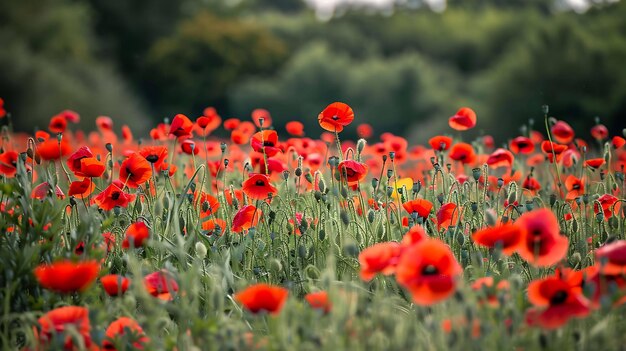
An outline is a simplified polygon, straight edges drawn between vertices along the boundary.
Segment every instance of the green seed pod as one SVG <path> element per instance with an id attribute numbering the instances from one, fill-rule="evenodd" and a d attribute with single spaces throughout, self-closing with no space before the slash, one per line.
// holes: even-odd
<path id="1" fill-rule="evenodd" d="M 318 238 L 321 242 L 322 241 L 325 239 L 326 234 L 324 229 L 320 229 L 318 236 Z"/>
<path id="2" fill-rule="evenodd" d="M 342 209 L 340 212 L 340 217 L 343 224 L 347 226 L 349 224 L 350 220 L 348 213 L 344 210 Z"/>

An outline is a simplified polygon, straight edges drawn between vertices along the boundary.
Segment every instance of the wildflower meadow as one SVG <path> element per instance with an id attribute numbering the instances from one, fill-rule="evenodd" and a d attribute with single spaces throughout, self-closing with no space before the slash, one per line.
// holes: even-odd
<path id="1" fill-rule="evenodd" d="M 0 147 L 0 346 L 7 350 L 565 350 L 624 350 L 626 344 L 625 140 L 622 131 L 608 130 L 599 119 L 589 121 L 590 130 L 574 130 L 565 119 L 551 116 L 548 106 L 539 106 L 519 134 L 497 143 L 491 136 L 468 137 L 481 119 L 471 107 L 452 106 L 448 116 L 449 132 L 426 140 L 407 140 L 359 121 L 359 111 L 344 103 L 331 101 L 302 119 L 317 119 L 320 127 L 306 131 L 301 119 L 274 126 L 270 110 L 255 109 L 248 118 L 223 118 L 210 106 L 198 118 L 179 114 L 163 120 L 146 135 L 136 135 L 123 121 L 100 115 L 92 131 L 78 129 L 79 113 L 67 110 L 51 117 L 48 128 L 31 134 L 13 132 L 10 101 L 0 101 L 1 142 Z M 344 129 L 356 130 L 359 140 L 343 138 Z"/>

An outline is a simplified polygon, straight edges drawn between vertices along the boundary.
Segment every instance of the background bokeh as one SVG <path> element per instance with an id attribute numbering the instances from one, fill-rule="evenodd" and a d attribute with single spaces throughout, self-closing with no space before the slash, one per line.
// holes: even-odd
<path id="1" fill-rule="evenodd" d="M 98 114 L 112 116 L 119 126 L 126 122 L 140 134 L 165 117 L 181 112 L 195 119 L 206 106 L 215 106 L 222 117 L 248 118 L 252 109 L 260 107 L 270 110 L 278 130 L 289 120 L 301 120 L 313 136 L 319 135 L 316 114 L 332 101 L 343 101 L 353 106 L 359 122 L 369 122 L 377 132 L 389 131 L 424 142 L 426 137 L 446 130 L 447 118 L 464 104 L 476 109 L 480 121 L 474 133 L 490 133 L 500 142 L 516 133 L 530 118 L 541 119 L 541 104 L 549 104 L 551 114 L 569 122 L 580 133 L 587 133 L 596 115 L 613 131 L 622 130 L 626 107 L 626 1 L 545 0 L 431 0 L 427 1 L 357 0 L 151 0 L 22 0 L 0 2 L 0 94 L 18 129 L 46 128 L 48 119 L 65 108 L 80 112 L 84 126 L 91 129 Z M 355 136 L 355 125 L 345 131 L 348 136 Z"/>

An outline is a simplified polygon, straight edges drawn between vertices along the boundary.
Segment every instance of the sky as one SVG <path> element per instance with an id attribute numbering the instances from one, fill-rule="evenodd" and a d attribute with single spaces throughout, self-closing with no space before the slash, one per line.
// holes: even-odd
<path id="1" fill-rule="evenodd" d="M 315 8 L 318 16 L 323 19 L 328 19 L 332 16 L 335 9 L 339 4 L 351 4 L 357 6 L 365 6 L 378 9 L 379 10 L 389 10 L 394 0 L 304 0 Z M 589 0 L 564 0 L 576 11 L 583 12 L 589 8 Z M 434 11 L 443 11 L 445 8 L 445 0 L 421 0 Z M 409 2 L 412 0 L 403 0 Z"/>

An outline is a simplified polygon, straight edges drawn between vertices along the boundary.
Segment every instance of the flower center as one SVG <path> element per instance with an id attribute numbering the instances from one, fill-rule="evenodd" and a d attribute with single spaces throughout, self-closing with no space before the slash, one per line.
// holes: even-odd
<path id="1" fill-rule="evenodd" d="M 567 299 L 568 295 L 566 291 L 562 290 L 561 290 L 557 292 L 551 297 L 550 302 L 551 304 L 556 305 L 564 303 Z"/>
<path id="2" fill-rule="evenodd" d="M 438 274 L 438 269 L 433 265 L 428 265 L 424 267 L 421 274 L 429 276 Z"/>
<path id="3" fill-rule="evenodd" d="M 257 180 L 255 183 L 256 186 L 265 186 L 265 182 L 262 180 Z"/>

